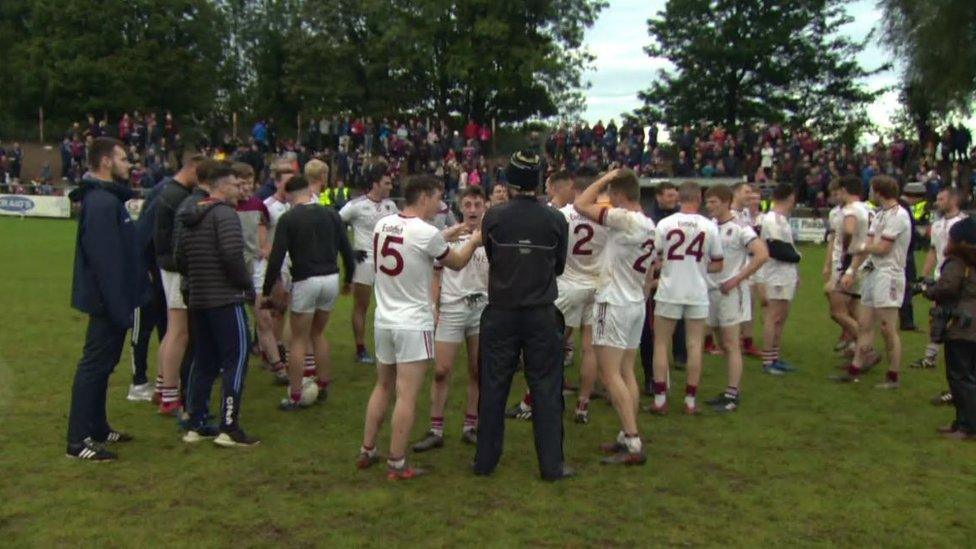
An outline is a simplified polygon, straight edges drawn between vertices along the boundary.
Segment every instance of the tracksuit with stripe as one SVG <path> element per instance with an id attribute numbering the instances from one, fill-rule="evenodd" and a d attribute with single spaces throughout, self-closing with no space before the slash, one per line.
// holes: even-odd
<path id="1" fill-rule="evenodd" d="M 183 275 L 192 337 L 195 343 L 193 364 L 190 370 L 186 393 L 190 419 L 189 428 L 197 428 L 206 421 L 208 404 L 213 384 L 219 374 L 222 378 L 220 429 L 223 433 L 237 431 L 247 366 L 249 343 L 249 329 L 244 304 L 253 300 L 252 278 L 246 267 L 243 254 L 244 244 L 241 225 L 234 207 L 224 202 L 207 197 L 196 200 L 184 202 L 177 214 L 180 228 L 175 253 L 178 270 Z"/>

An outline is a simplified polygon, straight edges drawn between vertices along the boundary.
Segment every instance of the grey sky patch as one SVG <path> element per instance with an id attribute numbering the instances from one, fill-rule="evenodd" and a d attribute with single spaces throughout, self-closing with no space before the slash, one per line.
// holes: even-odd
<path id="1" fill-rule="evenodd" d="M 611 0 L 592 28 L 587 32 L 586 45 L 595 56 L 594 69 L 584 74 L 593 86 L 587 91 L 587 108 L 584 117 L 592 123 L 601 118 L 605 122 L 639 106 L 638 91 L 647 88 L 659 69 L 670 65 L 666 60 L 649 58 L 642 49 L 650 42 L 646 21 L 664 7 L 666 0 Z M 859 0 L 850 4 L 847 11 L 855 20 L 841 31 L 855 38 L 862 38 L 879 24 L 881 13 L 873 0 Z M 897 93 L 886 93 L 867 109 L 872 120 L 881 127 L 888 126 L 889 116 L 898 108 Z M 882 48 L 876 36 L 859 57 L 862 66 L 870 70 L 892 61 L 891 53 Z M 897 84 L 897 70 L 889 70 L 866 80 L 864 84 L 873 89 Z"/>

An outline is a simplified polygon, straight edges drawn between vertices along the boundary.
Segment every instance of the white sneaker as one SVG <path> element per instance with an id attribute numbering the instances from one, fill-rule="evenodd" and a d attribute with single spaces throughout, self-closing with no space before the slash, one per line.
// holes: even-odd
<path id="1" fill-rule="evenodd" d="M 130 385 L 127 396 L 127 400 L 134 402 L 147 402 L 152 400 L 154 390 L 154 386 L 148 382 L 140 385 Z"/>

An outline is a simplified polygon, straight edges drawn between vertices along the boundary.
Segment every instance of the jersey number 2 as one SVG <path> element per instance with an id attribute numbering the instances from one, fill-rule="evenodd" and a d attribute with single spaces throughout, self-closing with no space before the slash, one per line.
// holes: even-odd
<path id="1" fill-rule="evenodd" d="M 583 232 L 583 236 L 579 238 L 574 245 L 572 251 L 573 255 L 592 255 L 593 251 L 583 247 L 591 241 L 594 235 L 594 230 L 592 226 L 584 223 L 576 226 L 573 232 L 576 236 Z"/>
<path id="2" fill-rule="evenodd" d="M 637 257 L 633 265 L 633 269 L 641 273 L 646 273 L 647 268 L 645 264 L 652 255 L 654 251 L 654 240 L 647 240 L 642 244 L 641 249 L 647 250 L 644 253 Z"/>
<path id="3" fill-rule="evenodd" d="M 381 248 L 377 250 L 378 246 L 379 234 L 374 234 L 373 245 L 374 258 L 376 262 L 375 267 L 380 271 L 390 276 L 397 276 L 403 271 L 404 265 L 404 261 L 400 252 L 397 248 L 404 242 L 403 238 L 398 236 L 387 235 L 384 240 Z M 394 261 L 394 266 L 390 268 L 383 264 L 387 257 L 392 257 Z"/>
<path id="4" fill-rule="evenodd" d="M 682 246 L 686 240 L 686 236 L 684 232 L 678 229 L 673 229 L 666 234 L 666 241 L 670 244 L 667 255 L 667 260 L 682 260 L 687 256 L 691 256 L 695 258 L 696 262 L 701 262 L 704 253 L 703 252 L 705 232 L 700 232 L 695 236 L 684 250 L 684 252 L 678 251 L 678 248 Z M 672 244 L 672 236 L 678 237 Z"/>

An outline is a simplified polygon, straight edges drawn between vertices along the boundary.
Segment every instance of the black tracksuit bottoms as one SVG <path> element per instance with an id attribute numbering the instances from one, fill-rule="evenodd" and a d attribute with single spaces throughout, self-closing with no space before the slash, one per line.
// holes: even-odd
<path id="1" fill-rule="evenodd" d="M 243 304 L 232 304 L 224 306 L 202 309 L 190 309 L 190 326 L 194 343 L 194 355 L 188 378 L 186 394 L 190 428 L 198 427 L 206 421 L 210 396 L 214 382 L 219 375 L 222 379 L 220 428 L 221 432 L 230 432 L 237 429 L 248 359 L 249 341 L 249 330 L 246 312 Z"/>
<path id="2" fill-rule="evenodd" d="M 563 460 L 563 431 L 562 416 L 564 403 L 562 394 L 563 372 L 563 344 L 564 324 L 562 316 L 554 304 L 516 309 L 500 309 L 489 304 L 482 313 L 479 342 L 479 425 L 474 469 L 477 474 L 489 474 L 495 469 L 502 454 L 505 423 L 505 408 L 520 353 L 524 355 L 524 372 L 533 400 L 533 430 L 540 471 L 543 478 L 558 478 L 562 472 Z"/>
<path id="3" fill-rule="evenodd" d="M 154 287 L 150 298 L 147 303 L 137 309 L 134 315 L 132 328 L 130 334 L 130 342 L 132 354 L 132 385 L 140 385 L 148 382 L 147 372 L 148 368 L 148 363 L 147 359 L 151 337 L 154 328 L 157 334 L 158 341 L 162 341 L 165 335 L 167 324 L 167 310 L 165 298 L 161 288 Z"/>
<path id="4" fill-rule="evenodd" d="M 114 324 L 108 317 L 90 315 L 82 356 L 77 366 L 72 389 L 67 438 L 69 444 L 79 443 L 89 437 L 98 442 L 104 441 L 110 431 L 106 411 L 106 397 L 108 380 L 120 358 L 124 344 L 127 329 Z"/>
<path id="5" fill-rule="evenodd" d="M 976 342 L 961 340 L 946 340 L 945 345 L 946 375 L 952 397 L 956 415 L 953 423 L 956 428 L 970 434 L 976 434 Z"/>

